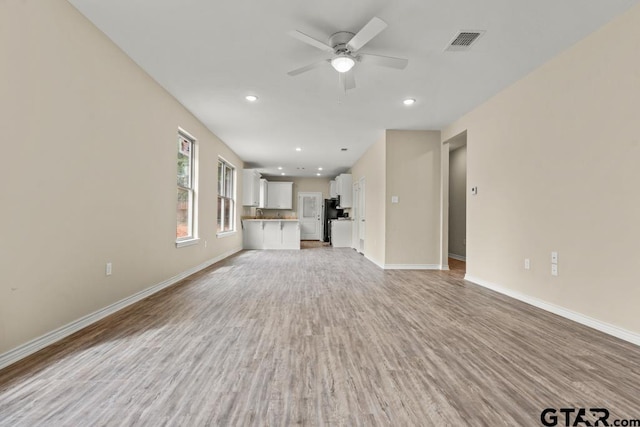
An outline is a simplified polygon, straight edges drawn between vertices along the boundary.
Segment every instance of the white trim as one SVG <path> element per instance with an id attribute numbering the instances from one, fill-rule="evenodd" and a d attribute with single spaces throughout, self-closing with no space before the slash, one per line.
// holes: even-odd
<path id="1" fill-rule="evenodd" d="M 187 277 L 224 259 L 242 250 L 240 247 L 218 256 L 168 279 L 88 315 L 82 317 L 70 323 L 43 335 L 0 355 L 0 369 L 10 365 L 94 323 L 170 286 L 175 284 Z"/>
<path id="2" fill-rule="evenodd" d="M 547 302 L 498 285 L 473 276 L 465 275 L 465 280 L 526 303 L 589 327 L 634 344 L 640 346 L 640 334 L 607 323 L 553 304 Z"/>
<path id="3" fill-rule="evenodd" d="M 198 238 L 191 238 L 193 239 L 188 239 L 184 240 L 176 241 L 176 248 L 178 248 L 195 245 L 198 244 L 200 239 Z"/>
<path id="4" fill-rule="evenodd" d="M 442 265 L 437 264 L 385 264 L 383 269 L 392 270 L 440 270 Z"/>
<path id="5" fill-rule="evenodd" d="M 238 232 L 235 230 L 231 231 L 229 231 L 218 233 L 216 235 L 217 238 L 222 238 L 234 235 Z"/>
<path id="6" fill-rule="evenodd" d="M 368 260 L 380 268 L 383 269 L 385 268 L 384 265 L 371 258 L 367 255 L 363 253 L 363 256 Z"/>
<path id="7" fill-rule="evenodd" d="M 448 265 L 430 264 L 383 264 L 371 258 L 367 255 L 363 254 L 365 258 L 377 266 L 382 269 L 389 270 L 449 270 Z"/>
<path id="8" fill-rule="evenodd" d="M 178 126 L 178 133 L 183 135 L 184 136 L 188 139 L 191 139 L 193 143 L 194 142 L 198 139 L 196 138 L 184 129 L 182 127 Z"/>
<path id="9" fill-rule="evenodd" d="M 450 258 L 461 261 L 466 262 L 466 256 L 457 255 L 455 254 L 449 253 L 448 256 Z"/>

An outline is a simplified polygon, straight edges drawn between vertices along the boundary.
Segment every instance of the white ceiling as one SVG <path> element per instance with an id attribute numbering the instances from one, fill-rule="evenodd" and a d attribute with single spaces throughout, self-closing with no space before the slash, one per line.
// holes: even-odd
<path id="1" fill-rule="evenodd" d="M 449 0 L 324 0 L 320 1 L 288 0 L 108 0 L 68 0 L 241 157 L 249 165 L 269 174 L 278 174 L 278 165 L 290 176 L 314 176 L 320 166 L 326 176 L 333 176 L 352 166 L 372 144 L 381 139 L 385 129 L 439 130 L 640 1 L 636 0 Z M 361 64 L 355 66 L 357 85 L 339 104 L 338 77 L 329 65 L 292 78 L 286 72 L 325 58 L 327 54 L 286 35 L 295 28 L 325 42 L 336 31 L 356 32 L 375 15 L 390 26 L 367 45 L 360 52 L 409 58 L 409 66 L 402 71 Z M 458 30 L 487 30 L 468 52 L 443 52 Z M 260 97 L 256 103 L 248 103 L 244 98 L 249 93 Z M 401 101 L 410 96 L 418 101 L 409 108 Z"/>

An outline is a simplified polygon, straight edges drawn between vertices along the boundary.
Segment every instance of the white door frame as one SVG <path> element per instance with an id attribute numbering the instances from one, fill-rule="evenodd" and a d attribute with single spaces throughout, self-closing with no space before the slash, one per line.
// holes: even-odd
<path id="1" fill-rule="evenodd" d="M 322 216 L 323 214 L 323 196 L 322 192 L 297 192 L 297 210 L 298 220 L 301 224 L 300 223 L 301 233 L 301 240 L 322 240 L 323 236 Z M 316 197 L 317 202 L 316 205 L 316 232 L 311 238 L 307 237 L 303 238 L 302 230 L 303 210 L 303 206 L 302 199 L 309 196 Z"/>
<path id="2" fill-rule="evenodd" d="M 468 144 L 467 129 L 441 143 L 441 187 L 440 192 L 441 196 L 440 203 L 441 207 L 440 218 L 440 270 L 449 270 L 448 261 L 448 257 L 449 223 L 448 219 L 449 207 L 449 170 L 450 166 L 449 145 L 452 140 L 464 134 L 467 139 L 467 148 Z M 467 203 L 467 236 L 469 232 L 469 203 Z M 468 182 L 469 176 L 467 172 L 467 189 L 469 187 Z M 468 162 L 467 164 L 467 170 L 468 172 Z M 468 260 L 468 252 L 467 257 Z"/>
<path id="3" fill-rule="evenodd" d="M 353 201 L 351 213 L 353 226 L 352 227 L 352 242 L 351 247 L 359 252 L 359 223 L 358 219 L 359 211 L 359 197 L 359 184 L 356 180 L 353 184 L 352 201 Z"/>
<path id="4" fill-rule="evenodd" d="M 357 201 L 358 211 L 358 215 L 355 219 L 358 223 L 358 234 L 357 239 L 356 250 L 360 253 L 364 254 L 365 248 L 366 222 L 366 202 L 365 198 L 366 194 L 366 182 L 365 177 L 360 177 L 358 184 L 358 188 L 359 196 Z"/>

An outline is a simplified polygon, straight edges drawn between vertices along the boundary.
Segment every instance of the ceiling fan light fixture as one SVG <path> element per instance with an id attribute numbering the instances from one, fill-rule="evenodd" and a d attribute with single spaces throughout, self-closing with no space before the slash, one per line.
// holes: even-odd
<path id="1" fill-rule="evenodd" d="M 335 57 L 331 60 L 331 64 L 334 69 L 339 72 L 342 73 L 348 72 L 355 64 L 355 60 L 346 54 L 342 54 Z"/>

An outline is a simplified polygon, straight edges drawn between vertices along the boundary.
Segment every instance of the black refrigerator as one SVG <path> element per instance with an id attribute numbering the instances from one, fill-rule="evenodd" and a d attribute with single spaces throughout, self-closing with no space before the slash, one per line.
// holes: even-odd
<path id="1" fill-rule="evenodd" d="M 324 235 L 323 242 L 329 242 L 331 234 L 330 226 L 330 222 L 332 219 L 336 219 L 343 216 L 343 209 L 339 209 L 336 207 L 338 204 L 338 199 L 324 199 Z"/>

